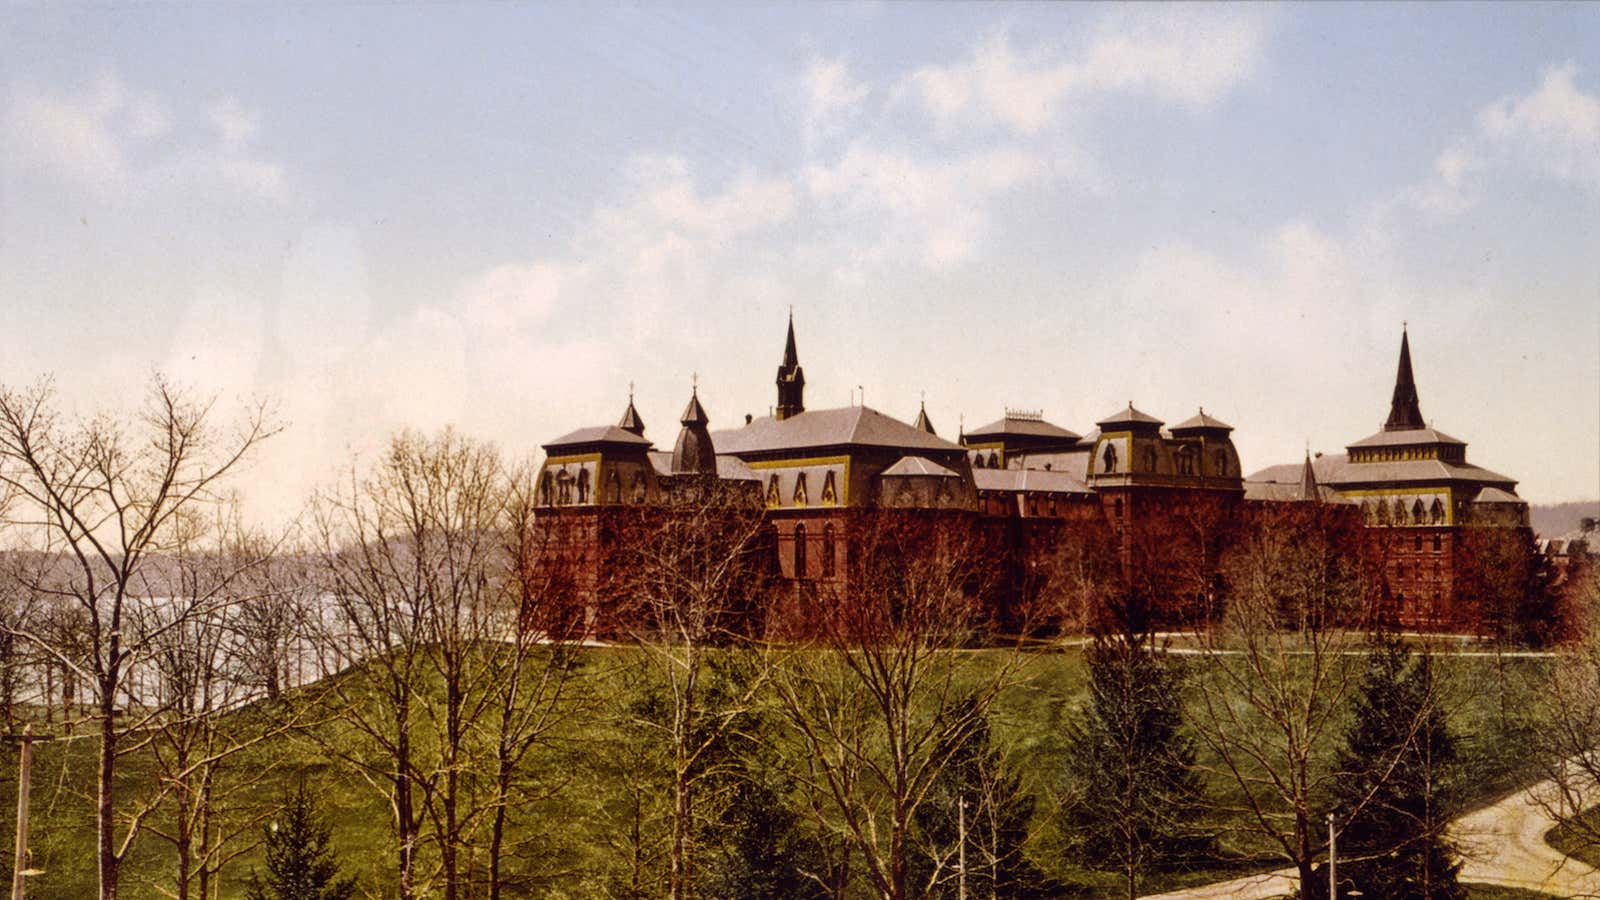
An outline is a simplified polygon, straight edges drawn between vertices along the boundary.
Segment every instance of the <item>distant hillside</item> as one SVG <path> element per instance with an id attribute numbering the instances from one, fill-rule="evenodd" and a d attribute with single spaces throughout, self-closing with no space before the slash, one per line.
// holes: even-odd
<path id="1" fill-rule="evenodd" d="M 1553 538 L 1578 528 L 1581 517 L 1600 517 L 1600 500 L 1570 502 L 1548 505 L 1530 505 L 1531 526 L 1539 536 Z"/>

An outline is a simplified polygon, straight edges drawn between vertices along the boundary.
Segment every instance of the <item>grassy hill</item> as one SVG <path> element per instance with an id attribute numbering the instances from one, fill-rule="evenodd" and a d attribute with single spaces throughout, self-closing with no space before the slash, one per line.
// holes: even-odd
<path id="1" fill-rule="evenodd" d="M 513 895 L 607 896 L 627 885 L 638 845 L 649 845 L 660 837 L 670 795 L 663 788 L 660 748 L 636 723 L 659 684 L 659 675 L 635 650 L 586 649 L 580 689 L 571 700 L 587 709 L 529 760 L 525 793 L 513 812 L 511 850 L 503 865 L 529 879 Z M 374 787 L 327 757 L 326 743 L 353 753 L 364 752 L 336 721 L 314 734 L 280 736 L 235 758 L 229 766 L 240 788 L 235 819 L 249 836 L 259 832 L 245 820 L 262 815 L 300 778 L 312 787 L 334 828 L 334 841 L 347 871 L 359 875 L 364 890 L 392 896 L 395 851 L 388 807 Z M 1084 661 L 1077 650 L 1033 653 L 1026 661 L 1023 681 L 1004 693 L 990 718 L 994 738 L 1036 802 L 1034 860 L 1051 875 L 1087 896 L 1099 896 L 1117 883 L 1113 876 L 1080 868 L 1054 854 L 1051 816 L 1064 765 L 1064 724 L 1086 698 Z M 1484 802 L 1534 777 L 1525 741 L 1526 714 L 1546 664 L 1544 660 L 1453 657 L 1440 660 L 1455 732 L 1462 738 L 1471 776 L 1466 787 L 1474 798 Z M 33 785 L 33 841 L 35 864 L 46 872 L 30 881 L 30 897 L 83 899 L 94 894 L 93 772 L 95 741 L 71 738 L 38 746 Z M 1184 871 L 1166 871 L 1156 878 L 1151 888 L 1202 883 L 1276 865 L 1265 842 L 1223 823 L 1220 857 Z M 137 839 L 123 872 L 124 897 L 162 897 L 174 881 L 172 847 L 151 832 Z M 244 880 L 261 858 L 251 849 L 225 866 L 218 897 L 242 898 Z M 124 762 L 119 789 L 125 799 L 147 791 L 154 773 L 148 759 L 133 757 Z M 8 777 L 0 786 L 0 834 L 10 838 L 15 804 L 14 781 Z M 486 862 L 481 851 L 464 857 L 465 867 L 480 874 Z M 1224 800 L 1235 790 L 1225 781 L 1207 785 Z M 168 827 L 169 811 L 151 817 L 152 830 Z M 0 865 L 0 878 L 10 879 L 10 854 Z M 15 750 L 2 763 L 14 772 Z M 643 863 L 659 869 L 658 856 Z"/>

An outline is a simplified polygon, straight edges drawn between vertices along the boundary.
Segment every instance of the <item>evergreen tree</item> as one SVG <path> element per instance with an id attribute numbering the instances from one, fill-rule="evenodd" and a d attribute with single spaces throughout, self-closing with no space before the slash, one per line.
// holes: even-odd
<path id="1" fill-rule="evenodd" d="M 1337 763 L 1344 776 L 1335 784 L 1335 818 L 1343 827 L 1338 840 L 1340 893 L 1358 889 L 1364 896 L 1411 900 L 1459 900 L 1467 895 L 1457 879 L 1460 866 L 1455 849 L 1445 837 L 1446 824 L 1457 809 L 1453 786 L 1459 771 L 1458 749 L 1437 699 L 1431 658 L 1425 653 L 1415 660 L 1397 641 L 1390 640 L 1372 652 L 1354 712 L 1355 716 Z"/>
<path id="2" fill-rule="evenodd" d="M 303 781 L 287 799 L 279 819 L 265 827 L 263 833 L 267 871 L 263 880 L 253 869 L 246 892 L 247 900 L 348 900 L 355 894 L 355 878 L 340 878 L 338 862 L 330 846 L 331 828 L 317 811 L 313 800 Z"/>
<path id="3" fill-rule="evenodd" d="M 914 858 L 912 884 L 927 889 L 923 897 L 957 898 L 964 875 L 967 898 L 1051 897 L 1060 894 L 1060 888 L 1025 855 L 1035 808 L 1034 798 L 1023 789 L 1020 778 L 1009 772 L 999 751 L 992 745 L 990 728 L 981 717 L 975 727 L 960 735 L 947 750 L 947 763 L 915 815 L 920 851 Z M 954 718 L 968 716 L 972 700 L 958 706 Z M 961 868 L 963 830 L 965 841 L 965 867 Z"/>
<path id="4" fill-rule="evenodd" d="M 1066 729 L 1068 799 L 1061 813 L 1068 853 L 1085 867 L 1122 872 L 1128 897 L 1137 897 L 1142 876 L 1151 866 L 1174 863 L 1207 852 L 1211 841 L 1199 827 L 1200 780 L 1193 767 L 1197 750 L 1182 728 L 1182 671 L 1174 660 L 1155 648 L 1143 602 L 1135 594 L 1115 605 L 1104 630 L 1096 635 L 1088 651 L 1089 703 Z"/>
<path id="5" fill-rule="evenodd" d="M 824 875 L 826 860 L 817 842 L 806 832 L 782 785 L 769 782 L 760 772 L 750 772 L 732 785 L 718 831 L 722 850 L 711 864 L 705 895 L 714 900 L 811 900 L 827 896 L 822 884 L 805 873 Z"/>

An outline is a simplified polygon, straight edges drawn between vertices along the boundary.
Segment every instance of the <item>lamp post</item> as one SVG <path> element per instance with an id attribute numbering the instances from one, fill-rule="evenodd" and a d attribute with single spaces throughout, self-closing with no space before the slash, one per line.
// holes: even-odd
<path id="1" fill-rule="evenodd" d="M 7 734 L 5 739 L 19 742 L 20 747 L 18 797 L 14 864 L 11 900 L 23 900 L 25 893 L 25 877 L 43 873 L 28 866 L 27 836 L 31 772 L 32 743 L 49 740 L 49 736 L 35 736 L 31 723 L 26 726 L 21 734 Z"/>
<path id="2" fill-rule="evenodd" d="M 1329 844 L 1329 859 L 1328 863 L 1329 883 L 1329 900 L 1337 900 L 1336 853 L 1335 816 L 1331 811 L 1327 816 Z"/>

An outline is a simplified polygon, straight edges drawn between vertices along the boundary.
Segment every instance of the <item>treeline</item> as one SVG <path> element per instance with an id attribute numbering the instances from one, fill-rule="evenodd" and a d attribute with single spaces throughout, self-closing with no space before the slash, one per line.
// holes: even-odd
<path id="1" fill-rule="evenodd" d="M 1011 640 L 993 638 L 995 574 L 985 545 L 937 523 L 868 522 L 850 541 L 843 580 L 799 592 L 773 584 L 761 550 L 768 526 L 758 499 L 710 480 L 684 480 L 624 549 L 608 587 L 627 614 L 613 620 L 610 649 L 592 647 L 592 619 L 573 610 L 568 556 L 540 529 L 530 470 L 457 433 L 396 435 L 383 456 L 315 496 L 293 530 L 268 536 L 230 513 L 228 479 L 279 426 L 262 407 L 224 421 L 211 406 L 158 381 L 136 414 L 68 418 L 48 388 L 0 391 L 0 483 L 4 508 L 0 670 L 6 719 L 64 737 L 59 752 L 93 746 L 94 865 L 101 898 L 116 897 L 129 856 L 161 846 L 160 892 L 203 899 L 235 893 L 241 858 L 296 856 L 271 839 L 286 784 L 317 777 L 356 787 L 387 820 L 364 825 L 363 891 L 406 899 L 555 895 L 654 897 L 1063 896 L 1078 890 L 1064 869 L 1103 870 L 1132 898 L 1151 879 L 1236 865 L 1294 865 L 1306 896 L 1323 893 L 1329 812 L 1341 837 L 1341 884 L 1370 896 L 1456 897 L 1457 852 L 1443 830 L 1484 778 L 1466 767 L 1489 757 L 1453 721 L 1444 661 L 1373 632 L 1336 628 L 1360 608 L 1363 575 L 1332 536 L 1260 525 L 1217 563 L 1214 616 L 1177 652 L 1149 629 L 1150 596 L 1068 546 L 1033 608 L 1009 611 Z M 1593 747 L 1597 657 L 1574 652 L 1553 666 L 1546 710 L 1501 683 L 1497 758 L 1570 759 Z M 1087 600 L 1094 604 L 1083 691 L 1046 686 L 1077 658 L 1033 640 Z M 1029 753 L 1044 726 L 1059 730 L 1054 768 Z M 1532 729 L 1543 714 L 1564 715 L 1561 728 Z"/>

